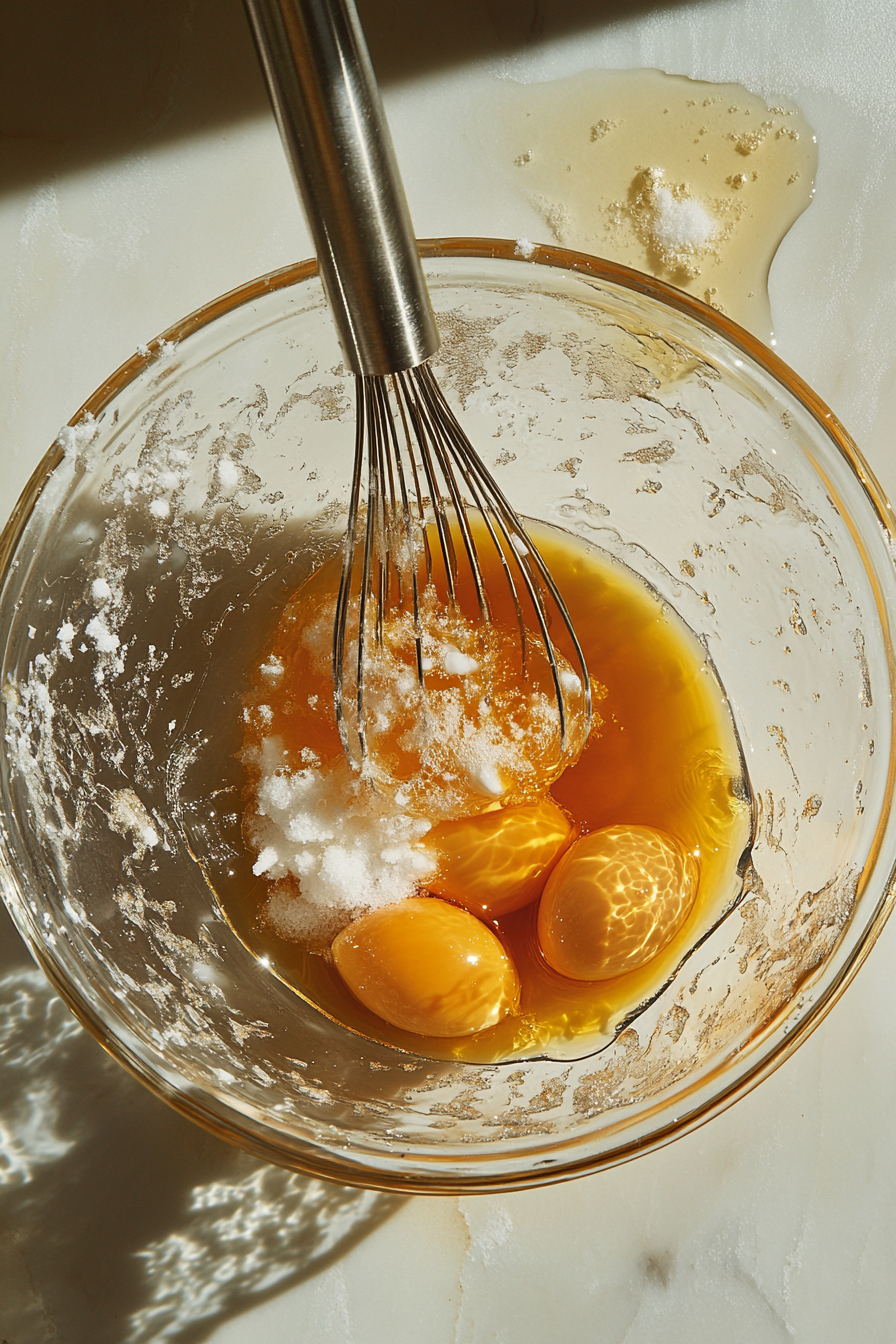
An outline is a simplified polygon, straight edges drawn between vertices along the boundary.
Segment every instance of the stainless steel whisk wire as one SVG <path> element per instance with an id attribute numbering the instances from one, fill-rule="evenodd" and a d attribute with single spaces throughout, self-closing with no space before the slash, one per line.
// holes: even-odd
<path id="1" fill-rule="evenodd" d="M 439 348 L 439 337 L 373 69 L 352 0 L 244 0 L 278 125 L 315 242 L 319 267 L 343 350 L 356 382 L 356 430 L 353 471 L 333 634 L 334 706 L 346 758 L 364 772 L 370 767 L 365 692 L 371 647 L 383 650 L 385 616 L 394 596 L 401 607 L 409 589 L 417 681 L 425 713 L 425 671 L 422 591 L 434 582 L 434 545 L 443 571 L 449 610 L 456 610 L 462 565 L 468 570 L 482 623 L 492 624 L 493 610 L 468 509 L 474 511 L 498 559 L 516 616 L 524 678 L 528 667 L 528 636 L 521 592 L 528 599 L 550 670 L 559 717 L 561 755 L 567 751 L 570 725 L 559 660 L 549 629 L 558 616 L 582 684 L 586 737 L 592 713 L 590 682 L 584 656 L 567 609 L 545 562 L 451 411 L 428 362 Z M 354 682 L 354 715 L 347 714 L 346 690 Z M 348 634 L 354 608 L 358 617 L 354 639 Z"/>
<path id="2" fill-rule="evenodd" d="M 450 607 L 457 602 L 459 563 L 448 508 L 455 521 L 482 619 L 489 623 L 493 617 L 476 540 L 466 511 L 474 508 L 499 561 L 515 611 L 525 676 L 528 637 L 520 594 L 509 557 L 513 558 L 534 615 L 550 667 L 560 718 L 561 751 L 567 751 L 569 726 L 557 655 L 550 634 L 551 619 L 544 589 L 562 618 L 583 678 L 587 678 L 583 653 L 555 582 L 512 507 L 481 462 L 447 404 L 428 364 L 389 378 L 359 378 L 355 459 L 336 618 L 335 675 L 337 715 L 345 743 L 348 732 L 343 706 L 347 619 L 357 551 L 362 549 L 356 665 L 356 727 L 362 761 L 367 759 L 364 704 L 367 610 L 372 598 L 375 605 L 374 642 L 382 646 L 382 616 L 388 605 L 391 582 L 410 586 L 418 686 L 425 692 L 419 571 L 414 550 L 413 522 L 416 516 L 426 583 L 433 581 L 430 531 L 438 543 Z M 369 468 L 366 508 L 361 507 L 365 462 Z M 458 480 L 453 460 L 463 464 L 465 495 Z M 364 529 L 362 542 L 357 541 L 359 525 Z M 390 392 L 398 410 L 391 411 Z"/>

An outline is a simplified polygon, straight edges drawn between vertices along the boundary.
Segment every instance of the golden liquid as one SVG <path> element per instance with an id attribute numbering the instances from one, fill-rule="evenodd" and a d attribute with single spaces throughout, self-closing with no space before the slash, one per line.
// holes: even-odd
<path id="1" fill-rule="evenodd" d="M 287 983 L 330 1016 L 363 1035 L 430 1058 L 491 1062 L 538 1054 L 583 1055 L 607 1041 L 619 1023 L 660 990 L 688 952 L 728 909 L 740 892 L 739 865 L 750 839 L 752 816 L 737 736 L 724 695 L 702 646 L 682 621 L 629 571 L 563 533 L 540 526 L 531 531 L 567 603 L 591 674 L 605 691 L 597 707 L 599 720 L 579 760 L 554 783 L 550 794 L 585 831 L 620 823 L 647 824 L 676 836 L 687 850 L 700 851 L 700 880 L 692 912 L 676 937 L 649 964 L 616 979 L 593 984 L 571 981 L 551 970 L 540 953 L 535 931 L 538 902 L 490 924 L 513 958 L 522 981 L 521 1012 L 472 1037 L 430 1039 L 393 1028 L 365 1008 L 342 983 L 326 947 L 304 946 L 280 937 L 264 916 L 272 886 L 264 877 L 221 895 L 227 917 L 243 942 Z M 326 756 L 338 745 L 331 712 L 309 716 L 295 712 L 313 694 L 330 706 L 333 688 L 322 674 L 315 683 L 301 658 L 301 685 L 280 694 L 291 702 L 288 719 L 277 719 L 278 705 L 267 688 L 276 716 L 271 730 L 284 734 L 291 760 L 304 745 Z M 267 649 L 285 664 L 284 688 L 296 657 L 295 624 L 285 620 Z M 308 595 L 337 581 L 333 563 L 309 581 Z M 489 584 L 500 594 L 501 574 L 486 573 Z"/>
<path id="2" fill-rule="evenodd" d="M 654 275 L 696 295 L 768 341 L 773 336 L 766 280 L 779 242 L 812 199 L 817 162 L 816 138 L 798 108 L 782 99 L 771 106 L 739 85 L 701 82 L 648 69 L 626 71 L 594 70 L 547 83 L 519 85 L 504 80 L 489 98 L 497 100 L 497 119 L 489 106 L 489 152 L 544 219 L 547 236 L 563 246 L 600 255 Z M 661 169 L 663 183 L 678 197 L 695 199 L 718 224 L 714 236 L 688 254 L 676 257 L 656 247 L 645 172 Z"/>

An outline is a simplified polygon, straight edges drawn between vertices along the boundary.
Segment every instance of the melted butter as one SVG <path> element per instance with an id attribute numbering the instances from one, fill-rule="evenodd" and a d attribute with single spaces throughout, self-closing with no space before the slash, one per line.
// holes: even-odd
<path id="1" fill-rule="evenodd" d="M 771 106 L 739 85 L 707 83 L 648 70 L 590 71 L 556 81 L 526 85 L 502 82 L 497 93 L 499 159 L 542 217 L 550 237 L 564 247 L 594 253 L 657 276 L 701 298 L 767 341 L 773 342 L 767 283 L 769 268 L 781 240 L 812 199 L 817 162 L 816 138 L 796 106 L 779 99 Z"/>

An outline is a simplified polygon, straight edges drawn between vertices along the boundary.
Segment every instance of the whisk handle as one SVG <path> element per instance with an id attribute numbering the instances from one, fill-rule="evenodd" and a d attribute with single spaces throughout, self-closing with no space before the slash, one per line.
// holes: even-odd
<path id="1" fill-rule="evenodd" d="M 420 365 L 438 349 L 439 338 L 417 250 L 412 224 L 375 76 L 353 0 L 244 0 L 286 153 L 311 227 L 321 273 L 347 363 L 355 373 L 384 375 Z"/>

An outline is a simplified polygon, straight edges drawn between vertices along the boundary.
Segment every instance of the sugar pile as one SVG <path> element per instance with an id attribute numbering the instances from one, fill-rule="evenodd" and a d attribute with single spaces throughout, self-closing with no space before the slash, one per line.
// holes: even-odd
<path id="1" fill-rule="evenodd" d="M 569 722 L 570 747 L 562 750 L 560 718 L 548 659 L 540 640 L 528 635 L 525 671 L 522 675 L 519 630 L 471 619 L 442 605 L 430 592 L 422 597 L 422 664 L 427 684 L 422 692 L 416 676 L 416 624 L 410 612 L 403 611 L 384 622 L 382 644 L 370 650 L 364 669 L 369 770 L 379 789 L 412 814 L 425 816 L 434 822 L 474 814 L 495 803 L 521 802 L 545 791 L 584 744 L 585 702 L 581 680 L 558 654 L 561 680 Z M 331 603 L 324 603 L 301 633 L 322 682 L 329 678 L 333 619 Z M 345 714 L 350 733 L 355 727 L 356 685 L 350 680 L 344 689 Z M 356 645 L 351 646 L 347 667 L 356 666 Z"/>
<path id="2" fill-rule="evenodd" d="M 354 915 L 415 895 L 417 885 L 435 872 L 434 857 L 419 846 L 431 825 L 426 819 L 409 815 L 398 803 L 379 793 L 339 758 L 324 766 L 311 750 L 304 750 L 305 767 L 291 771 L 284 763 L 285 750 L 279 738 L 264 738 L 253 762 L 259 772 L 255 814 L 248 825 L 249 838 L 259 855 L 252 872 L 280 882 L 269 903 L 268 913 L 279 934 L 291 938 L 332 937 Z M 290 876 L 300 882 L 301 900 L 296 895 Z"/>
<path id="3" fill-rule="evenodd" d="M 689 262 L 713 242 L 719 231 L 719 221 L 712 216 L 701 202 L 688 194 L 682 185 L 671 187 L 664 184 L 665 171 L 660 168 L 649 168 L 641 175 L 644 185 L 632 208 L 633 219 L 645 241 L 660 257 L 668 270 L 687 269 Z"/>
<path id="4" fill-rule="evenodd" d="M 327 940 L 361 913 L 411 897 L 436 873 L 437 857 L 425 840 L 433 824 L 541 796 L 584 744 L 583 683 L 564 661 L 560 673 L 569 716 L 571 752 L 562 752 L 560 719 L 546 657 L 534 642 L 521 677 L 519 631 L 468 619 L 443 607 L 427 614 L 421 654 L 427 689 L 421 693 L 416 673 L 413 619 L 403 612 L 384 621 L 382 642 L 365 661 L 368 759 L 363 773 L 351 768 L 342 751 L 333 715 L 331 658 L 333 594 L 316 599 L 305 593 L 287 608 L 281 630 L 286 636 L 259 664 L 255 692 L 245 704 L 246 745 L 242 756 L 254 780 L 254 794 L 244 829 L 257 857 L 252 871 L 276 884 L 267 905 L 267 916 L 280 936 L 311 942 Z M 345 700 L 351 729 L 355 688 L 346 687 Z"/>
<path id="5" fill-rule="evenodd" d="M 704 246 L 712 237 L 715 231 L 715 222 L 699 202 L 691 198 L 677 199 L 667 187 L 657 187 L 653 194 L 655 211 L 652 229 L 658 247 L 664 251 L 679 253 L 686 249 Z"/>

